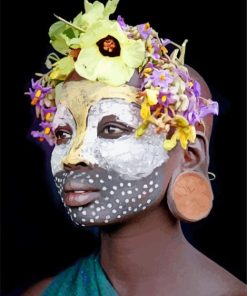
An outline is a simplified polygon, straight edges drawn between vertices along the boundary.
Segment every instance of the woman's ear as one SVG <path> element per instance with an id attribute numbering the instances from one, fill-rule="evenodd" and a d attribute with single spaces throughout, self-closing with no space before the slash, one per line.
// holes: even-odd
<path id="1" fill-rule="evenodd" d="M 198 130 L 195 142 L 188 145 L 188 149 L 184 151 L 184 154 L 182 164 L 182 170 L 189 170 L 196 171 L 200 172 L 206 176 L 207 176 L 209 163 L 209 145 L 208 140 L 204 133 L 199 131 Z"/>
<path id="2" fill-rule="evenodd" d="M 183 151 L 183 156 L 180 163 L 180 167 L 174 172 L 168 187 L 167 196 L 167 200 L 168 206 L 173 215 L 180 220 L 192 222 L 198 221 L 206 217 L 209 213 L 212 207 L 213 199 L 213 194 L 208 176 L 209 155 L 208 152 L 208 140 L 204 133 L 198 131 L 196 139 L 194 143 L 188 145 L 188 149 Z"/>

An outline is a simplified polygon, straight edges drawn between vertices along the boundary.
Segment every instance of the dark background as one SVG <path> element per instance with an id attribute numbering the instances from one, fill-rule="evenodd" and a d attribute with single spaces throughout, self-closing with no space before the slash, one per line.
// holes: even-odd
<path id="1" fill-rule="evenodd" d="M 1 154 L 2 246 L 2 278 L 1 282 L 3 295 L 18 295 L 21 290 L 37 280 L 56 273 L 70 264 L 79 257 L 86 255 L 97 246 L 96 236 L 91 232 L 74 227 L 64 214 L 52 184 L 47 152 L 30 139 L 28 135 L 34 120 L 29 98 L 23 94 L 29 86 L 29 82 L 34 73 L 44 70 L 43 65 L 46 56 L 51 50 L 47 33 L 50 25 L 56 21 L 53 12 L 69 20 L 76 16 L 83 8 L 83 1 L 66 1 L 51 0 L 33 1 L 27 0 L 16 3 L 4 0 L 2 4 L 1 89 Z M 225 1 L 221 3 L 215 0 L 199 1 L 121 0 L 117 12 L 125 17 L 126 22 L 133 25 L 149 21 L 152 27 L 158 31 L 161 37 L 165 37 L 181 43 L 185 38 L 189 39 L 186 58 L 186 63 L 191 65 L 201 73 L 211 87 L 214 99 L 220 102 L 220 116 L 216 118 L 211 148 L 211 162 L 210 169 L 217 177 L 213 184 L 215 194 L 214 207 L 209 217 L 201 222 L 184 226 L 187 237 L 198 249 L 243 281 L 245 281 L 246 244 L 245 181 L 246 177 L 245 170 L 246 133 L 245 114 L 245 1 Z"/>

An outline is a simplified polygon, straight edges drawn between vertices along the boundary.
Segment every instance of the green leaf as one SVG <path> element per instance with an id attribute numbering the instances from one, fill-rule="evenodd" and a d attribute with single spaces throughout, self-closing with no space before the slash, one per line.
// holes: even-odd
<path id="1" fill-rule="evenodd" d="M 67 29 L 62 33 L 64 34 L 70 39 L 77 37 L 78 37 L 78 33 L 76 37 L 75 30 L 73 28 L 69 28 Z"/>
<path id="2" fill-rule="evenodd" d="M 63 33 L 67 28 L 66 24 L 60 21 L 58 21 L 51 26 L 48 33 L 51 40 L 52 41 L 50 41 L 55 50 L 56 50 L 60 53 L 65 55 L 68 52 L 69 48 L 65 39 Z"/>

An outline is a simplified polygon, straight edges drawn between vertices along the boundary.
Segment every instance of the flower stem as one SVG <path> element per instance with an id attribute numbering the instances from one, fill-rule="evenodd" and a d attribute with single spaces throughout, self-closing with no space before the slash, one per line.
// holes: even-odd
<path id="1" fill-rule="evenodd" d="M 55 14 L 54 15 L 55 17 L 66 24 L 79 31 L 85 33 L 85 31 L 79 27 L 75 25 L 70 22 L 69 22 L 64 19 L 60 17 Z"/>

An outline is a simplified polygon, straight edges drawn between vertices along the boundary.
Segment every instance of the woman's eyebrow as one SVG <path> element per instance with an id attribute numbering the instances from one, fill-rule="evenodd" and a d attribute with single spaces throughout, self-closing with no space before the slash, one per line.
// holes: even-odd
<path id="1" fill-rule="evenodd" d="M 107 115 L 103 117 L 102 118 L 99 122 L 98 124 L 104 125 L 104 124 L 115 121 L 118 122 L 116 121 L 121 121 L 116 115 L 112 114 L 108 115 Z"/>
<path id="2" fill-rule="evenodd" d="M 125 126 L 126 129 L 130 129 L 128 130 L 131 131 L 135 128 L 132 125 L 127 122 L 120 119 L 115 115 L 112 114 L 110 115 L 105 116 L 99 121 L 98 126 L 99 129 L 99 126 L 103 126 L 109 123 L 114 123 L 115 121 L 116 125 L 118 123 Z"/>

